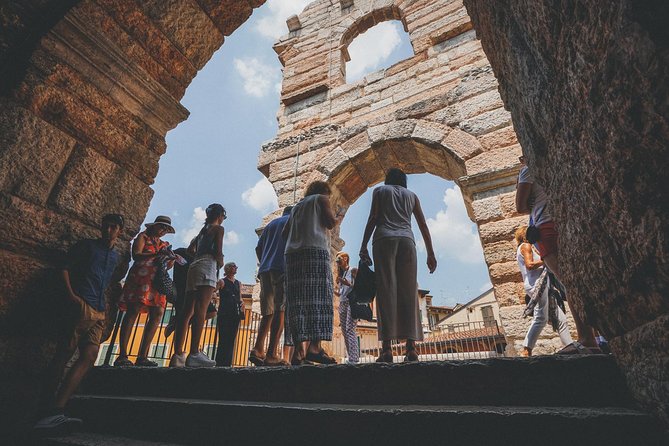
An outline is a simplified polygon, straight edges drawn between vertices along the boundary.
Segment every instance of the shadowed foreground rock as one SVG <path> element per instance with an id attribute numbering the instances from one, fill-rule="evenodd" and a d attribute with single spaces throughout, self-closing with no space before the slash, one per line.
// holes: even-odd
<path id="1" fill-rule="evenodd" d="M 593 0 L 555 2 L 550 0 L 463 0 L 500 85 L 500 93 L 513 118 L 518 138 L 539 181 L 546 185 L 560 233 L 561 267 L 567 288 L 583 315 L 610 340 L 611 346 L 633 392 L 642 403 L 669 423 L 669 191 L 666 180 L 669 169 L 669 48 L 669 3 L 661 0 L 604 2 Z"/>

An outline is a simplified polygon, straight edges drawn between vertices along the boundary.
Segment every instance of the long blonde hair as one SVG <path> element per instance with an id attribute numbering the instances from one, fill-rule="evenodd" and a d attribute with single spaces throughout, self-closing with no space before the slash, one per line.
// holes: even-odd
<path id="1" fill-rule="evenodd" d="M 514 236 L 514 237 L 518 247 L 519 246 L 523 243 L 527 243 L 526 235 L 528 226 L 527 225 L 523 225 L 516 229 Z"/>

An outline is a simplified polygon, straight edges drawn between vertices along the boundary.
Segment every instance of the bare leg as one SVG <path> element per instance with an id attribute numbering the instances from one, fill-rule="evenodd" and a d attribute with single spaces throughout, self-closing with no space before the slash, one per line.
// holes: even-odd
<path id="1" fill-rule="evenodd" d="M 191 337 L 190 354 L 195 354 L 199 352 L 200 341 L 206 318 L 207 309 L 212 297 L 215 288 L 207 286 L 199 286 L 197 292 L 194 304 L 194 309 L 191 326 Z"/>
<path id="2" fill-rule="evenodd" d="M 119 339 L 119 358 L 128 358 L 128 344 L 131 332 L 137 320 L 139 313 L 140 306 L 135 304 L 129 304 L 121 325 Z"/>
<path id="3" fill-rule="evenodd" d="M 89 344 L 84 346 L 80 347 L 79 356 L 78 360 L 74 363 L 65 377 L 56 396 L 55 405 L 55 409 L 63 409 L 85 375 L 93 365 L 97 358 L 99 345 Z"/>
<path id="4" fill-rule="evenodd" d="M 284 312 L 280 311 L 272 320 L 269 342 L 267 353 L 265 360 L 271 363 L 277 363 L 281 361 L 277 353 L 277 344 L 281 334 L 283 330 L 284 322 Z"/>
<path id="5" fill-rule="evenodd" d="M 595 339 L 594 329 L 586 324 L 572 306 L 571 300 L 568 298 L 567 300 L 569 308 L 574 320 L 578 336 L 578 341 L 582 344 L 588 347 L 599 347 Z M 559 280 L 561 277 L 557 254 L 551 254 L 542 258 L 543 261 Z"/>
<path id="6" fill-rule="evenodd" d="M 262 316 L 258 329 L 256 341 L 252 350 L 251 353 L 255 353 L 258 358 L 263 359 L 265 358 L 264 344 L 268 333 L 274 319 L 273 314 Z M 272 351 L 268 349 L 270 352 Z"/>
<path id="7" fill-rule="evenodd" d="M 56 352 L 47 369 L 40 399 L 40 407 L 43 409 L 50 409 L 54 407 L 55 403 L 55 394 L 62 379 L 64 370 L 68 362 L 72 358 L 77 348 L 72 349 L 66 344 L 59 343 Z"/>
<path id="8" fill-rule="evenodd" d="M 190 323 L 194 310 L 194 297 L 193 292 L 189 292 L 186 296 L 183 308 L 178 314 L 177 317 L 175 333 L 174 348 L 175 354 L 180 355 L 184 354 L 184 344 Z"/>
<path id="9" fill-rule="evenodd" d="M 147 322 L 144 328 L 141 342 L 138 354 L 138 359 L 146 359 L 148 355 L 148 350 L 158 328 L 164 312 L 164 307 L 148 307 L 149 312 Z"/>
<path id="10" fill-rule="evenodd" d="M 284 345 L 283 348 L 282 357 L 285 361 L 289 361 L 292 355 L 293 351 L 293 346 L 288 345 Z"/>

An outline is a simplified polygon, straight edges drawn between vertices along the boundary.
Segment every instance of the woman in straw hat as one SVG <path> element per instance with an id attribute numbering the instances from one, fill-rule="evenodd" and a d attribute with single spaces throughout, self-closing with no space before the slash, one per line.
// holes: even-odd
<path id="1" fill-rule="evenodd" d="M 158 364 L 147 359 L 150 343 L 154 336 L 163 315 L 166 304 L 166 295 L 158 293 L 153 284 L 153 280 L 157 267 L 155 262 L 156 258 L 170 244 L 160 239 L 165 235 L 175 233 L 169 216 L 157 216 L 154 222 L 145 224 L 146 230 L 138 234 L 133 243 L 132 250 L 132 255 L 134 262 L 128 274 L 119 303 L 119 308 L 126 313 L 120 329 L 119 348 L 119 356 L 113 365 L 118 366 L 133 366 L 132 362 L 128 358 L 127 348 L 131 331 L 140 313 L 148 313 L 148 320 L 144 328 L 140 346 L 135 365 L 154 367 Z"/>

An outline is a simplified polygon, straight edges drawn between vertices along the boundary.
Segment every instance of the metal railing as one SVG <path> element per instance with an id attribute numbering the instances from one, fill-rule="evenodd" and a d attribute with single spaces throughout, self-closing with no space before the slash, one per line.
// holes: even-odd
<path id="1" fill-rule="evenodd" d="M 424 340 L 416 343 L 420 361 L 443 360 L 459 360 L 503 356 L 506 344 L 504 335 L 496 321 L 476 321 L 464 323 L 441 325 L 435 330 L 425 334 Z M 235 342 L 232 367 L 246 367 L 251 365 L 248 361 L 248 353 L 255 343 L 261 315 L 246 308 L 244 320 L 240 321 Z M 173 314 L 173 308 L 169 303 L 150 346 L 148 359 L 155 361 L 160 366 L 167 366 L 173 353 L 174 334 L 168 337 L 163 336 Z M 381 352 L 381 344 L 372 323 L 372 328 L 360 326 L 358 339 L 361 363 L 374 362 Z M 109 342 L 102 343 L 97 365 L 111 365 L 118 356 L 118 335 L 123 313 L 119 313 Z M 218 341 L 217 322 L 215 317 L 206 321 L 200 347 L 210 358 L 214 359 Z M 136 360 L 147 315 L 142 313 L 133 327 L 128 346 L 129 359 Z M 324 346 L 341 362 L 346 361 L 347 355 L 344 342 L 339 327 L 336 327 L 333 340 Z M 392 342 L 391 347 L 395 362 L 400 362 L 404 359 L 405 342 Z M 190 331 L 187 336 L 185 346 L 190 344 Z M 269 342 L 265 338 L 265 350 Z M 278 345 L 283 345 L 283 336 Z"/>

